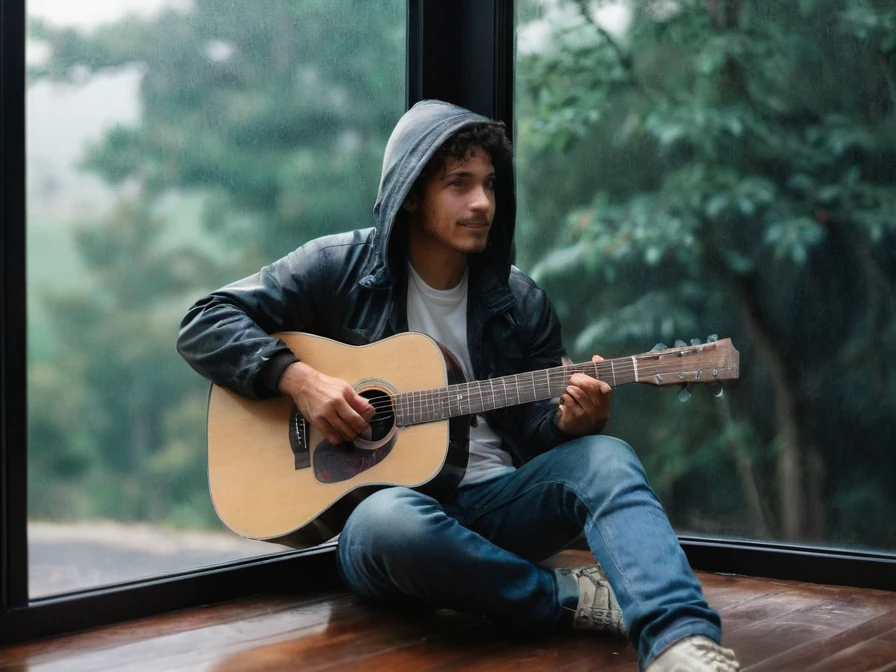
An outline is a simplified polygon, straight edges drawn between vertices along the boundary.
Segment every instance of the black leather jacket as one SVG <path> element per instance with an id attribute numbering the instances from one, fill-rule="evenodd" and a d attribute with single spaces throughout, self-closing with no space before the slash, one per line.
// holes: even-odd
<path id="1" fill-rule="evenodd" d="M 375 228 L 317 238 L 249 277 L 222 288 L 194 304 L 183 320 L 177 344 L 178 351 L 195 370 L 214 382 L 255 399 L 275 396 L 281 372 L 297 359 L 283 342 L 268 335 L 278 331 L 304 331 L 353 345 L 365 345 L 406 330 L 407 260 L 402 232 L 392 235 L 400 225 L 399 209 L 418 174 L 437 147 L 462 126 L 485 120 L 469 111 L 438 101 L 423 101 L 402 116 L 387 146 L 378 199 L 374 210 Z M 471 256 L 468 304 L 468 346 L 475 377 L 482 379 L 561 365 L 564 353 L 559 322 L 545 293 L 527 276 L 509 263 L 514 221 L 496 216 L 485 252 Z M 547 400 L 494 411 L 486 416 L 517 465 L 572 437 L 558 430 L 553 421 L 555 406 Z M 498 167 L 498 189 L 512 190 L 510 166 Z"/>

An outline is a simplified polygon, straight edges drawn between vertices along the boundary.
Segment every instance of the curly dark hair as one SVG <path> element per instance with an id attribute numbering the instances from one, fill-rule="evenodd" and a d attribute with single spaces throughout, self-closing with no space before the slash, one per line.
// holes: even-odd
<path id="1" fill-rule="evenodd" d="M 447 139 L 431 158 L 421 172 L 412 188 L 412 192 L 417 192 L 421 186 L 433 176 L 442 171 L 447 161 L 451 159 L 462 160 L 466 157 L 470 149 L 478 147 L 483 149 L 489 156 L 497 169 L 511 160 L 513 153 L 512 144 L 506 132 L 505 123 L 496 121 L 478 123 L 464 127 Z"/>

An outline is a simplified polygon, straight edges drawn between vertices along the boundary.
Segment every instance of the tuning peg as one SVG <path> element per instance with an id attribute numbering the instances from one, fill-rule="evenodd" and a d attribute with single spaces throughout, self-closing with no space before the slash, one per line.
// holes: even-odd
<path id="1" fill-rule="evenodd" d="M 693 346 L 698 346 L 702 344 L 701 340 L 697 338 L 694 338 L 690 340 L 690 345 Z"/>
<path id="2" fill-rule="evenodd" d="M 651 351 L 656 351 L 668 349 L 666 345 L 660 342 L 661 343 L 658 343 L 653 347 Z"/>
<path id="3" fill-rule="evenodd" d="M 682 384 L 679 391 L 678 396 L 679 401 L 683 402 L 687 402 L 691 397 L 691 393 L 689 389 L 687 384 Z"/>
<path id="4" fill-rule="evenodd" d="M 676 339 L 675 343 L 675 347 L 684 347 L 687 345 L 684 341 L 680 339 Z"/>
<path id="5" fill-rule="evenodd" d="M 719 339 L 717 334 L 710 334 L 707 338 L 707 343 L 710 343 L 715 342 Z"/>
<path id="6" fill-rule="evenodd" d="M 724 389 L 721 382 L 716 381 L 710 384 L 709 389 L 713 397 L 718 398 L 722 398 L 724 395 Z"/>

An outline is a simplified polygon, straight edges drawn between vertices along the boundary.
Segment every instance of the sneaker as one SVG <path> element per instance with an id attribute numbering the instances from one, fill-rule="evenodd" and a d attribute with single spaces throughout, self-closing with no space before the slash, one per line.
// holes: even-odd
<path id="1" fill-rule="evenodd" d="M 574 569 L 566 568 L 558 570 L 561 575 L 572 575 L 578 582 L 579 596 L 573 619 L 573 629 L 579 631 L 594 630 L 608 632 L 624 637 L 628 637 L 619 604 L 606 576 L 598 564 Z"/>
<path id="2" fill-rule="evenodd" d="M 740 668 L 733 651 L 723 647 L 711 640 L 703 636 L 693 636 L 678 641 L 665 650 L 647 666 L 646 672 L 737 672 Z"/>

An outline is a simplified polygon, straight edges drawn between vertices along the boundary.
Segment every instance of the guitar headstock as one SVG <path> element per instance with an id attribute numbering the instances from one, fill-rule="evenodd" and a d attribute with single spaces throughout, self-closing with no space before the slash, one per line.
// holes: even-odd
<path id="1" fill-rule="evenodd" d="M 711 340 L 702 344 L 694 340 L 690 345 L 680 342 L 675 347 L 655 349 L 650 352 L 635 356 L 637 364 L 637 382 L 660 386 L 691 383 L 711 383 L 737 379 L 739 375 L 739 353 L 733 346 L 729 338 L 718 340 Z"/>

